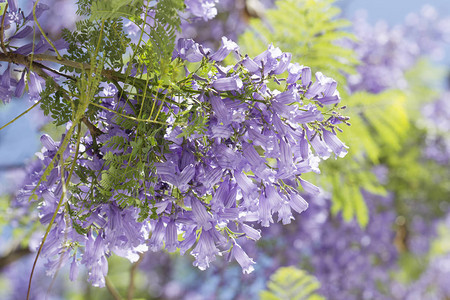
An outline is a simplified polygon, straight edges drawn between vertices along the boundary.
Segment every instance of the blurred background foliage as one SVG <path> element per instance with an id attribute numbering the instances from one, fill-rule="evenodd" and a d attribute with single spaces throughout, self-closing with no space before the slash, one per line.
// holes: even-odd
<path id="1" fill-rule="evenodd" d="M 438 17 L 431 18 L 424 12 L 427 23 L 407 37 L 399 33 L 412 32 L 409 24 L 397 29 L 379 25 L 371 26 L 358 19 L 352 21 L 343 19 L 334 0 L 280 0 L 275 3 L 263 2 L 270 9 L 262 9 L 261 2 L 228 0 L 219 5 L 219 18 L 209 25 L 204 23 L 183 25 L 206 43 L 217 40 L 217 32 L 225 32 L 227 19 L 238 20 L 243 31 L 238 40 L 243 53 L 255 56 L 266 50 L 269 42 L 293 54 L 292 61 L 309 66 L 314 72 L 319 70 L 339 82 L 338 88 L 350 118 L 351 128 L 338 135 L 350 147 L 346 158 L 337 160 L 331 157 L 321 165 L 322 175 L 307 177 L 324 191 L 321 199 L 309 199 L 310 209 L 295 219 L 292 224 L 263 230 L 263 237 L 256 247 L 245 249 L 254 256 L 257 263 L 254 273 L 243 276 L 237 267 L 220 260 L 209 270 L 202 272 L 192 267 L 190 258 L 164 253 L 150 253 L 142 256 L 139 262 L 131 266 L 126 260 L 111 256 L 107 288 L 102 290 L 90 286 L 82 275 L 76 283 L 65 282 L 65 268 L 53 279 L 39 273 L 35 299 L 105 299 L 125 297 L 132 299 L 306 299 L 449 299 L 450 289 L 446 283 L 450 274 L 450 203 L 449 132 L 442 122 L 449 118 L 450 97 L 445 94 L 447 70 L 427 57 L 432 51 L 423 47 L 420 37 L 425 34 L 439 34 L 435 41 L 444 45 L 450 35 L 438 25 Z M 0 201 L 0 222 L 2 226 L 0 299 L 21 299 L 21 290 L 27 281 L 30 259 L 27 241 L 38 225 L 27 217 L 27 213 L 10 208 L 5 194 Z M 19 186 L 20 171 L 12 179 Z M 55 36 L 57 26 L 49 24 Z M 59 5 L 68 1 L 53 1 Z M 416 51 L 411 51 L 411 45 L 416 45 Z M 223 26 L 214 31 L 216 24 Z"/>

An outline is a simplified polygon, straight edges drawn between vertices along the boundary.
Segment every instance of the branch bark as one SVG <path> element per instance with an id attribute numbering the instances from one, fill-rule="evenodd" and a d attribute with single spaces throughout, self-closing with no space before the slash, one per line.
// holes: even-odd
<path id="1" fill-rule="evenodd" d="M 106 287 L 112 296 L 115 300 L 123 300 L 123 299 L 120 295 L 116 288 L 115 288 L 113 284 L 109 279 L 108 277 L 105 277 L 105 283 Z"/>
<path id="2" fill-rule="evenodd" d="M 14 249 L 5 255 L 0 257 L 0 269 L 2 269 L 12 263 L 31 253 L 31 252 L 28 248 L 20 247 L 15 249 Z"/>
<path id="3" fill-rule="evenodd" d="M 33 56 L 34 61 L 40 61 L 55 62 L 62 65 L 78 69 L 90 70 L 93 67 L 89 64 L 76 62 L 64 59 L 65 58 L 59 59 L 57 57 L 45 54 L 38 54 Z M 120 79 L 122 74 L 113 70 L 106 69 L 102 70 L 101 75 L 108 79 L 113 80 L 118 80 Z"/>
<path id="4" fill-rule="evenodd" d="M 130 271 L 130 276 L 128 289 L 127 294 L 127 300 L 132 300 L 134 295 L 135 289 L 135 277 L 137 269 L 139 265 L 142 261 L 144 257 L 144 254 L 142 253 L 140 254 L 139 255 L 139 259 L 131 266 Z"/>
<path id="5" fill-rule="evenodd" d="M 32 56 L 19 54 L 20 53 L 0 53 L 0 61 L 8 62 L 17 64 L 25 66 L 29 66 L 31 64 L 41 70 L 46 69 L 62 76 L 68 77 L 69 76 L 61 73 L 46 66 L 38 62 L 53 62 L 69 67 L 80 69 L 88 70 L 92 69 L 90 64 L 76 62 L 64 59 L 65 58 L 59 59 L 55 56 L 44 54 L 36 54 Z M 108 79 L 113 80 L 120 81 L 122 74 L 113 70 L 104 69 L 101 73 L 102 76 Z M 43 76 L 37 71 L 38 75 Z"/>

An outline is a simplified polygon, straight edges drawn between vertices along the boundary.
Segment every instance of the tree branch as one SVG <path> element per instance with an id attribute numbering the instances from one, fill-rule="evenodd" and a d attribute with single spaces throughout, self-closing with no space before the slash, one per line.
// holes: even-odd
<path id="1" fill-rule="evenodd" d="M 103 132 L 90 122 L 86 116 L 83 116 L 81 120 L 85 124 L 89 131 L 91 135 L 94 139 L 98 136 L 102 134 L 104 134 L 104 132 Z"/>
<path id="2" fill-rule="evenodd" d="M 130 276 L 128 289 L 127 294 L 127 300 L 132 300 L 134 295 L 135 288 L 134 281 L 137 269 L 140 263 L 142 262 L 144 255 L 142 252 L 140 255 L 139 253 L 139 259 L 131 266 L 130 271 Z"/>
<path id="3" fill-rule="evenodd" d="M 105 283 L 106 287 L 112 296 L 115 300 L 121 300 L 124 298 L 122 298 L 117 290 L 107 276 L 105 276 Z"/>
<path id="4" fill-rule="evenodd" d="M 6 50 L 6 48 L 4 42 L 4 26 L 5 18 L 8 7 L 8 3 L 7 3 L 4 9 L 4 11 L 1 22 L 0 34 L 1 48 L 4 53 L 8 52 Z"/>
<path id="5" fill-rule="evenodd" d="M 19 247 L 17 248 L 12 250 L 8 253 L 5 255 L 0 257 L 0 269 L 2 269 L 8 265 L 16 261 L 29 254 L 31 254 L 31 251 L 27 248 Z"/>
<path id="6" fill-rule="evenodd" d="M 59 59 L 54 56 L 43 54 L 36 54 L 32 56 L 33 62 L 30 56 L 24 55 L 17 53 L 0 53 L 0 61 L 4 61 L 21 65 L 26 66 L 30 65 L 31 62 L 33 66 L 39 67 L 39 69 L 46 69 L 60 75 L 73 79 L 68 75 L 63 74 L 44 65 L 37 61 L 46 62 L 54 62 L 66 66 L 78 69 L 91 70 L 91 65 L 89 64 L 76 62 L 64 59 L 65 58 Z M 108 79 L 112 80 L 116 80 L 120 81 L 122 74 L 113 70 L 104 69 L 106 70 L 102 70 L 101 75 Z M 43 76 L 39 72 L 38 75 Z"/>

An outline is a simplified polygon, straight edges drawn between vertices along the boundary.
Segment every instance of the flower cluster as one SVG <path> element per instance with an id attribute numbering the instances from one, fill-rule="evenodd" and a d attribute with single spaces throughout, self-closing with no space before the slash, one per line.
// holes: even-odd
<path id="1" fill-rule="evenodd" d="M 205 20 L 213 19 L 217 14 L 217 10 L 215 6 L 218 1 L 216 0 L 185 0 L 185 3 L 188 11 L 194 16 L 202 19 Z"/>
<path id="2" fill-rule="evenodd" d="M 230 39 L 236 40 L 242 32 L 243 33 L 248 26 L 249 17 L 262 17 L 266 8 L 274 7 L 274 1 L 272 0 L 258 1 L 221 0 L 216 4 L 217 12 L 217 16 L 211 19 L 201 18 L 188 20 L 190 22 L 182 22 L 182 29 L 181 36 L 185 38 L 194 38 L 195 40 L 203 45 L 210 46 L 217 45 L 219 41 L 217 39 L 218 36 L 225 36 Z"/>
<path id="3" fill-rule="evenodd" d="M 8 1 L 9 6 L 4 19 L 4 40 L 1 42 L 4 47 L 1 54 L 9 56 L 9 61 L 11 61 L 11 55 L 15 54 L 24 55 L 45 53 L 49 51 L 52 52 L 63 49 L 67 47 L 67 43 L 60 39 L 52 45 L 41 35 L 35 42 L 33 38 L 35 34 L 33 30 L 34 23 L 33 12 L 29 12 L 26 16 L 21 9 L 17 7 L 16 1 Z M 8 63 L 0 77 L 0 91 L 3 103 L 9 103 L 12 97 L 21 97 L 24 93 L 27 84 L 28 86 L 28 95 L 31 101 L 38 101 L 44 85 L 44 80 L 34 71 L 28 67 L 23 68 L 19 71 L 14 67 L 12 63 Z M 36 17 L 39 18 L 49 7 L 44 4 L 37 4 L 35 12 Z M 46 70 L 44 74 L 48 73 L 50 77 L 56 75 Z"/>
<path id="4" fill-rule="evenodd" d="M 443 165 L 448 165 L 450 162 L 450 139 L 449 135 L 450 129 L 450 93 L 446 92 L 437 100 L 425 106 L 423 114 L 427 119 L 426 125 L 427 131 L 426 146 L 424 150 L 425 157 L 432 159 Z"/>
<path id="5" fill-rule="evenodd" d="M 180 39 L 173 55 L 174 63 L 186 61 L 200 64 L 199 70 L 207 68 L 208 72 L 186 72 L 186 84 L 181 88 L 190 91 L 174 97 L 168 90 L 160 90 L 153 101 L 166 122 L 156 127 L 160 137 L 148 147 L 138 146 L 149 141 L 148 136 L 142 141 L 138 121 L 133 121 L 124 128 L 123 121 L 138 117 L 139 98 L 124 98 L 115 85 L 105 85 L 99 96 L 102 100 L 97 117 L 91 125 L 101 132 L 98 136 L 89 132 L 71 140 L 68 147 L 54 141 L 47 135 L 42 136 L 41 141 L 44 147 L 39 156 L 43 167 L 31 175 L 19 198 L 24 201 L 34 194 L 39 197 L 39 217 L 42 224 L 54 223 L 43 246 L 42 255 L 48 259 L 46 266 L 51 275 L 62 265 L 71 262 L 71 278 L 75 278 L 80 263 L 89 268 L 89 279 L 95 286 L 105 286 L 104 278 L 108 270 L 107 257 L 113 253 L 136 262 L 141 252 L 165 249 L 171 253 L 179 248 L 181 255 L 188 251 L 195 257 L 194 265 L 204 271 L 216 257 L 226 252 L 239 263 L 246 274 L 252 271 L 254 262 L 245 252 L 237 241 L 240 236 L 255 240 L 260 239 L 260 232 L 253 227 L 256 222 L 265 228 L 274 222 L 274 214 L 286 225 L 293 219 L 293 211 L 300 213 L 309 206 L 299 192 L 300 187 L 308 194 L 317 195 L 320 189 L 300 177 L 303 173 L 319 172 L 318 165 L 320 158 L 328 158 L 333 151 L 336 157 L 345 157 L 347 147 L 336 137 L 337 124 L 346 122 L 347 118 L 341 115 L 336 81 L 318 72 L 313 81 L 310 68 L 289 62 L 291 55 L 271 46 L 255 58 L 243 57 L 234 65 L 225 67 L 219 64 L 232 52 L 239 53 L 239 46 L 223 37 L 221 47 L 214 52 L 190 40 Z M 145 175 L 138 180 L 132 178 L 116 183 L 117 172 L 126 173 L 130 165 L 134 168 L 140 166 Z M 133 165 L 134 157 L 140 155 L 147 158 L 148 164 Z M 123 205 L 123 199 L 135 199 L 140 205 Z M 64 159 L 46 174 L 49 165 L 60 157 Z M 116 157 L 123 158 L 119 163 L 112 163 Z M 127 184 L 138 181 L 131 189 Z M 73 126 L 68 124 L 68 135 Z"/>
<path id="6" fill-rule="evenodd" d="M 357 69 L 358 73 L 350 76 L 348 82 L 351 91 L 364 90 L 374 93 L 378 93 L 389 88 L 398 88 L 403 89 L 407 88 L 407 82 L 404 73 L 417 62 L 418 58 L 424 55 L 429 55 L 435 58 L 442 57 L 444 44 L 450 40 L 449 19 L 439 17 L 436 9 L 428 5 L 423 7 L 419 14 L 410 14 L 407 18 L 405 24 L 391 28 L 384 22 L 378 22 L 374 27 L 368 23 L 364 14 L 358 15 L 353 22 L 354 33 L 361 42 L 350 41 L 348 46 L 355 50 L 362 63 Z"/>
<path id="7" fill-rule="evenodd" d="M 186 260 L 157 257 L 148 253 L 141 265 L 142 272 L 159 271 L 150 278 L 159 281 L 159 287 L 155 287 L 155 293 L 162 293 L 167 299 L 188 299 L 192 298 L 209 299 L 219 296 L 223 299 L 250 299 L 257 298 L 270 276 L 278 267 L 295 265 L 307 270 L 321 282 L 319 293 L 329 299 L 387 299 L 391 293 L 392 279 L 390 273 L 396 270 L 399 255 L 394 244 L 396 234 L 394 227 L 396 216 L 394 211 L 389 210 L 393 200 L 393 194 L 383 197 L 364 192 L 364 198 L 370 211 L 371 218 L 366 228 L 361 229 L 355 221 L 348 223 L 339 215 L 331 215 L 329 197 L 324 193 L 313 199 L 305 195 L 310 204 L 309 209 L 287 226 L 275 224 L 269 228 L 261 228 L 264 238 L 258 243 L 243 242 L 242 247 L 257 258 L 258 262 L 251 276 L 240 275 L 237 266 L 229 266 L 225 269 L 218 266 L 210 269 L 203 273 L 185 267 Z M 198 288 L 199 277 L 204 284 Z"/>

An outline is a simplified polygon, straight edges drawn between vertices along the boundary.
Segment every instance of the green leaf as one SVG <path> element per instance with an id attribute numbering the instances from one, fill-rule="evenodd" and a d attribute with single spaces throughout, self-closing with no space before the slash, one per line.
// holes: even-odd
<path id="1" fill-rule="evenodd" d="M 254 57 L 267 49 L 267 44 L 272 43 L 283 51 L 288 51 L 292 53 L 292 61 L 309 66 L 313 72 L 319 71 L 335 79 L 339 84 L 339 88 L 346 86 L 346 78 L 342 73 L 355 73 L 355 67 L 358 61 L 353 50 L 339 46 L 336 42 L 343 39 L 354 39 L 354 36 L 342 29 L 351 25 L 349 21 L 337 18 L 340 12 L 338 8 L 332 4 L 336 1 L 330 0 L 317 1 L 313 0 L 288 0 L 284 1 L 277 1 L 275 9 L 267 10 L 263 20 L 253 18 L 250 22 L 250 28 L 239 38 L 239 43 L 244 52 Z"/>
<path id="2" fill-rule="evenodd" d="M 281 267 L 271 277 L 268 283 L 268 290 L 261 291 L 260 295 L 260 299 L 265 300 L 303 300 L 326 299 L 316 293 L 316 291 L 321 287 L 319 281 L 313 276 L 302 270 L 292 267 Z"/>
<path id="3" fill-rule="evenodd" d="M 135 17 L 139 10 L 143 5 L 143 0 L 98 0 L 92 3 L 91 10 L 91 20 L 105 19 L 111 19 L 124 17 L 129 19 Z"/>
<path id="4" fill-rule="evenodd" d="M 6 2 L 2 2 L 4 3 L 0 3 L 0 16 L 2 16 L 4 14 L 5 8 L 8 3 Z"/>

